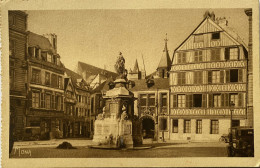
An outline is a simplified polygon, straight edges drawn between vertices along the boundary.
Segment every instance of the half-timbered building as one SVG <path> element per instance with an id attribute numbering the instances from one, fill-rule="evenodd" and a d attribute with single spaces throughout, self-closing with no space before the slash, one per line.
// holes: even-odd
<path id="1" fill-rule="evenodd" d="M 205 18 L 180 46 L 175 49 L 173 57 L 173 61 L 170 76 L 171 101 L 170 108 L 170 139 L 175 140 L 218 140 L 222 134 L 227 134 L 230 127 L 231 119 L 231 111 L 233 115 L 232 126 L 241 126 L 245 125 L 247 111 L 246 107 L 247 101 L 247 48 L 237 34 L 228 27 L 226 18 L 215 18 L 214 14 L 207 14 Z M 234 103 L 234 108 L 230 105 Z"/>

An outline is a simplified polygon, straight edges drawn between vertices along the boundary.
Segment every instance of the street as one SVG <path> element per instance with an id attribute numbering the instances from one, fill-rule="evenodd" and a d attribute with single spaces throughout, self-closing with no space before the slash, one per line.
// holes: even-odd
<path id="1" fill-rule="evenodd" d="M 227 157 L 226 143 L 216 142 L 205 142 L 201 143 L 187 142 L 183 143 L 179 142 L 172 142 L 160 143 L 146 144 L 142 147 L 152 147 L 150 148 L 126 149 L 117 150 L 99 149 L 92 149 L 87 146 L 91 144 L 91 140 L 50 140 L 52 141 L 36 142 L 19 142 L 15 143 L 13 150 L 10 156 L 12 158 L 130 158 L 152 158 L 175 157 Z M 77 149 L 56 149 L 57 145 L 64 141 L 70 142 Z"/>

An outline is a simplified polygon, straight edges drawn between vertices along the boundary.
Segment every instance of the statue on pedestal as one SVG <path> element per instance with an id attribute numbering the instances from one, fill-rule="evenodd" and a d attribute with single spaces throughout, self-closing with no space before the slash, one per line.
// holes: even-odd
<path id="1" fill-rule="evenodd" d="M 127 70 L 125 68 L 125 60 L 121 52 L 119 52 L 119 56 L 118 57 L 115 65 L 114 66 L 116 71 L 119 76 L 117 77 L 120 79 L 125 79 L 126 81 L 127 77 Z"/>

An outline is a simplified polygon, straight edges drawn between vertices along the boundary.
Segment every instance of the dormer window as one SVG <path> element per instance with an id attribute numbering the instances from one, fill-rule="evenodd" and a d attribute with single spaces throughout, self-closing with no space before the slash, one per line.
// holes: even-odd
<path id="1" fill-rule="evenodd" d="M 195 35 L 194 37 L 194 41 L 195 43 L 204 42 L 204 38 L 203 34 L 201 35 Z"/>
<path id="2" fill-rule="evenodd" d="M 48 62 L 52 62 L 52 54 L 51 56 L 48 52 L 47 55 L 47 60 Z"/>
<path id="3" fill-rule="evenodd" d="M 212 33 L 212 40 L 219 40 L 220 38 L 220 33 L 218 32 L 216 33 Z"/>
<path id="4" fill-rule="evenodd" d="M 40 59 L 41 52 L 39 48 L 35 48 L 35 58 Z"/>
<path id="5" fill-rule="evenodd" d="M 47 52 L 41 52 L 41 59 L 45 61 L 47 61 Z"/>

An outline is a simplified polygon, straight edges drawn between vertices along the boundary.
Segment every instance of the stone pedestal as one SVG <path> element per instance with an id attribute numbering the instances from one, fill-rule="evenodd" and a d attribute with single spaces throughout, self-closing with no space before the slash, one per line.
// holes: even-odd
<path id="1" fill-rule="evenodd" d="M 105 148 L 121 148 L 125 147 L 129 148 L 133 147 L 132 127 L 133 105 L 134 97 L 132 93 L 125 87 L 126 80 L 120 79 L 115 81 L 116 85 L 113 89 L 109 90 L 103 98 L 107 99 L 106 100 L 106 104 L 103 109 L 103 113 L 98 115 L 98 117 L 94 125 L 94 133 L 93 142 L 97 145 L 101 146 Z"/>

